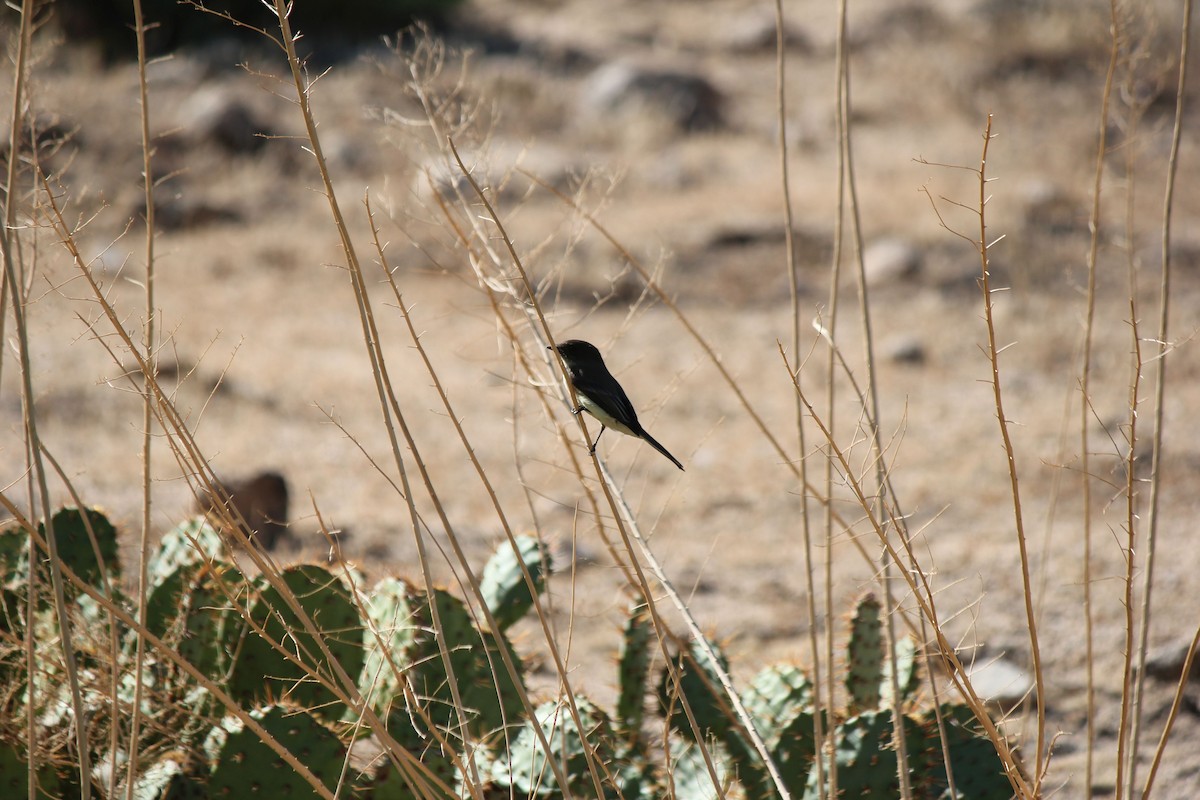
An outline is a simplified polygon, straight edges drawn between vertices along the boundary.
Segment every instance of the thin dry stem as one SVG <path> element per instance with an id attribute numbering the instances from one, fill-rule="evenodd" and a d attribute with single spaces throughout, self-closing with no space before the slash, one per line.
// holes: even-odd
<path id="1" fill-rule="evenodd" d="M 1142 700 L 1146 670 L 1147 646 L 1152 613 L 1152 595 L 1160 513 L 1161 470 L 1161 455 L 1164 432 L 1164 419 L 1167 353 L 1169 349 L 1169 308 L 1172 265 L 1171 256 L 1172 216 L 1184 117 L 1193 2 L 1184 0 L 1172 136 L 1163 201 L 1161 236 L 1161 267 L 1158 304 L 1159 317 L 1157 331 L 1157 371 L 1155 376 L 1152 445 L 1145 547 L 1145 567 L 1141 586 L 1142 594 L 1139 618 L 1138 667 L 1134 700 L 1135 706 L 1130 752 L 1130 793 L 1136 778 L 1136 766 L 1143 709 Z M 1130 451 L 1132 455 L 1134 441 L 1130 441 Z"/>
<path id="2" fill-rule="evenodd" d="M 146 73 L 147 60 L 145 39 L 146 27 L 143 18 L 141 0 L 133 0 L 137 46 L 145 208 L 146 241 L 145 316 L 143 345 L 146 359 L 152 372 L 157 375 L 155 294 L 155 208 L 148 83 Z M 152 501 L 151 450 L 152 443 L 153 393 L 148 389 L 143 389 L 142 447 L 142 487 L 143 495 L 137 590 L 138 618 L 145 621 L 148 590 L 148 567 Z M 139 636 L 136 643 L 134 675 L 135 685 L 130 725 L 130 740 L 125 800 L 133 800 L 139 765 L 139 748 L 145 657 L 144 641 Z M 112 776 L 114 782 L 118 771 L 114 765 Z"/>

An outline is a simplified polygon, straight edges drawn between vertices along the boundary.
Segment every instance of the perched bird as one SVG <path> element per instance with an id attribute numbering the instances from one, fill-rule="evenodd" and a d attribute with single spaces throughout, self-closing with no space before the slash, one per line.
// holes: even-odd
<path id="1" fill-rule="evenodd" d="M 573 413 L 577 414 L 585 410 L 601 423 L 602 428 L 589 450 L 593 453 L 605 428 L 611 428 L 622 433 L 643 439 L 682 470 L 683 466 L 667 449 L 646 432 L 639 422 L 634 408 L 621 386 L 608 370 L 598 349 L 590 343 L 580 340 L 571 340 L 558 344 L 556 349 L 563 359 L 580 405 Z"/>

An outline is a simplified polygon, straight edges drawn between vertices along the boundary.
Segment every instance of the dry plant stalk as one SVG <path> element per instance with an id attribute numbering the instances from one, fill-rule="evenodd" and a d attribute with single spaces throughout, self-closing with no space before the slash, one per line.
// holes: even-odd
<path id="1" fill-rule="evenodd" d="M 929 658 L 941 658 L 954 686 L 972 708 L 1003 759 L 1015 793 L 1022 798 L 1040 797 L 1050 755 L 1045 727 L 1045 692 L 1015 456 L 1003 403 L 996 325 L 992 315 L 992 291 L 989 283 L 989 242 L 985 221 L 988 144 L 992 139 L 990 115 L 979 169 L 979 238 L 967 237 L 981 254 L 981 277 L 989 345 L 985 348 L 991 365 L 994 400 L 1010 475 L 1029 635 L 1036 676 L 1037 756 L 1032 777 L 1025 776 L 1006 738 L 991 720 L 942 626 L 928 569 L 920 565 L 904 526 L 904 515 L 891 488 L 880 427 L 869 311 L 862 259 L 861 234 L 850 147 L 849 84 L 843 42 L 846 4 L 840 4 L 843 31 L 838 35 L 839 212 L 829 327 L 817 331 L 827 343 L 829 392 L 819 412 L 801 387 L 799 308 L 795 286 L 795 264 L 785 138 L 780 143 L 789 272 L 792 281 L 793 362 L 781 347 L 780 355 L 795 388 L 796 430 L 800 458 L 768 427 L 749 401 L 751 396 L 726 369 L 701 330 L 671 300 L 652 272 L 635 258 L 588 212 L 581 208 L 579 199 L 565 195 L 535 179 L 533 183 L 557 196 L 595 231 L 607 239 L 641 279 L 645 295 L 659 300 L 675 315 L 685 333 L 693 337 L 759 430 L 791 472 L 806 498 L 803 501 L 808 613 L 817 697 L 828 691 L 828 707 L 833 708 L 833 682 L 821 683 L 821 664 L 832 671 L 832 634 L 826 639 L 823 657 L 816 636 L 816 571 L 808 531 L 808 497 L 822 505 L 825 511 L 825 530 L 830 543 L 836 527 L 849 531 L 853 526 L 837 512 L 829 498 L 834 494 L 834 473 L 841 474 L 879 541 L 885 564 L 880 573 L 887 600 L 888 650 L 895 660 L 896 625 L 917 631 L 933 630 L 920 638 L 930 642 Z M 622 489 L 606 465 L 593 451 L 591 472 L 580 462 L 558 408 L 574 404 L 573 388 L 563 378 L 561 363 L 545 358 L 544 346 L 555 341 L 543 303 L 549 285 L 530 278 L 485 185 L 482 187 L 455 147 L 455 136 L 439 130 L 435 148 L 452 162 L 471 188 L 436 196 L 448 231 L 468 255 L 480 289 L 489 300 L 502 335 L 512 349 L 516 373 L 553 390 L 537 392 L 537 398 L 548 417 L 552 417 L 573 471 L 588 499 L 602 538 L 629 585 L 627 591 L 647 604 L 666 667 L 678 687 L 679 680 L 669 648 L 682 642 L 667 627 L 656 602 L 663 591 L 683 617 L 693 640 L 708 653 L 730 715 L 737 717 L 774 779 L 779 794 L 789 796 L 728 674 L 720 665 L 687 604 L 675 590 L 648 543 Z M 152 218 L 147 230 L 146 255 L 150 278 L 146 291 L 146 320 L 141 341 L 128 332 L 79 251 L 76 234 L 67 224 L 49 181 L 43 178 L 46 216 L 104 313 L 89 327 L 120 364 L 117 350 L 124 349 L 137 360 L 141 384 L 132 383 L 144 395 L 144 456 L 146 467 L 137 615 L 134 617 L 113 600 L 111 586 L 105 592 L 90 586 L 59 564 L 52 530 L 40 538 L 32 521 L 18 516 L 18 504 L 3 495 L 4 504 L 50 554 L 57 609 L 64 634 L 64 665 L 73 686 L 79 752 L 87 754 L 88 734 L 74 670 L 73 648 L 69 644 L 71 625 L 64 608 L 64 581 L 90 597 L 114 620 L 137 632 L 137 693 L 132 715 L 126 797 L 132 797 L 139 767 L 139 716 L 144 651 L 172 660 L 170 650 L 146 628 L 146 545 L 152 499 L 149 481 L 150 431 L 152 422 L 166 433 L 165 439 L 184 473 L 197 486 L 218 490 L 209 465 L 167 392 L 157 382 L 153 284 L 154 240 Z M 283 0 L 275 0 L 280 35 L 271 37 L 285 53 L 309 144 L 319 169 L 335 230 L 338 231 L 394 461 L 394 471 L 386 471 L 407 506 L 426 587 L 433 587 L 426 542 L 434 538 L 418 507 L 418 494 L 434 508 L 453 555 L 445 555 L 466 577 L 462 585 L 473 609 L 488 625 L 496 626 L 448 513 L 440 499 L 388 376 L 388 359 L 348 223 L 335 195 L 309 100 L 312 86 L 294 47 Z M 284 641 L 269 641 L 274 649 L 349 706 L 361 712 L 360 724 L 380 738 L 387 756 L 417 785 L 433 787 L 437 780 L 398 743 L 389 740 L 385 726 L 361 696 L 354 676 L 346 674 L 324 644 L 317 627 L 280 577 L 280 568 L 264 553 L 249 547 L 246 556 L 285 600 L 322 652 L 296 652 Z M 422 346 L 418 328 L 388 265 L 368 196 L 364 212 L 371 227 L 372 243 L 410 336 L 510 546 L 518 548 L 511 522 L 465 431 L 459 424 L 449 392 L 440 380 L 436 364 Z M 866 381 L 861 387 L 835 341 L 843 217 L 849 210 L 858 257 L 861 322 L 864 328 Z M 834 377 L 839 372 L 847 376 L 863 410 L 863 423 L 872 438 L 871 476 L 854 469 L 834 422 Z M 323 796 L 332 797 L 331 791 L 228 696 L 180 657 L 171 661 L 213 693 L 227 713 L 238 717 Z M 534 608 L 557 672 L 560 688 L 576 725 L 583 726 L 570 681 L 570 658 L 559 653 L 558 634 L 535 589 L 535 579 L 522 561 L 523 579 L 534 594 Z M 39 443 L 27 360 L 20 365 L 25 378 L 26 419 L 32 474 L 38 483 L 36 492 L 47 520 L 50 519 L 44 459 L 69 484 L 52 455 Z M 435 731 L 442 744 L 470 740 L 466 733 L 466 709 L 443 636 L 439 636 L 440 656 L 449 677 L 457 721 L 454 730 Z M 813 486 L 805 470 L 805 416 L 815 425 L 827 451 L 824 486 Z M 5 268 L 4 296 L 19 300 L 21 284 L 9 235 L 14 228 L 12 202 L 5 207 L 9 220 L 3 239 Z M 1089 260 L 1089 311 L 1082 387 L 1085 406 L 1082 407 L 1085 454 L 1090 406 L 1088 404 L 1091 310 L 1094 303 L 1095 235 Z M 1094 712 L 1090 580 L 1085 577 L 1085 597 L 1088 597 L 1088 781 L 1091 784 Z M 141 55 L 143 152 L 148 213 L 153 215 L 153 184 L 150 178 L 151 141 L 148 128 L 144 53 Z M 1134 618 L 1129 618 L 1123 715 L 1135 715 L 1140 709 L 1135 699 L 1129 675 L 1135 655 L 1144 661 L 1144 640 L 1140 648 L 1133 646 Z M 451 745 L 455 765 L 466 775 L 465 787 L 475 798 L 483 798 L 483 782 L 469 746 L 462 759 Z M 613 780 L 609 768 L 585 742 L 590 781 L 597 795 Z M 914 620 L 891 595 L 892 581 L 888 572 L 894 562 L 917 607 Z M 1124 580 L 1129 613 L 1133 613 L 1133 496 L 1132 482 L 1128 486 L 1129 572 Z M 783 81 L 783 4 L 777 2 L 779 116 L 783 123 L 785 92 Z M 1148 795 L 1182 697 L 1182 680 L 1145 786 Z M 1158 370 L 1155 462 L 1151 497 L 1156 489 L 1164 370 Z M 1126 729 L 1131 720 L 1124 716 L 1121 727 L 1121 748 L 1137 757 L 1137 716 L 1126 745 Z M 1169 271 L 1164 266 L 1159 361 L 1166 352 L 1166 290 Z M 502 647 L 498 653 L 503 663 L 493 665 L 493 675 L 505 671 L 516 681 L 517 667 Z M 13 304 L 17 337 L 26 358 L 28 325 Z M 911 796 L 905 755 L 901 746 L 899 775 L 902 795 Z M 832 748 L 833 736 L 825 737 L 818 714 L 813 715 L 818 749 Z M 1170 181 L 1164 210 L 1164 260 L 1170 242 Z M 1149 624 L 1150 575 L 1143 590 L 1144 614 L 1140 622 L 1143 638 Z M 724 789 L 710 753 L 703 751 L 707 770 L 718 793 Z M 447 106 L 427 98 L 426 112 L 434 125 Z M 832 610 L 832 583 L 829 559 L 825 565 L 826 615 Z M 1100 167 L 1097 167 L 1092 225 L 1099 228 Z M 269 638 L 261 622 L 252 619 L 241 605 L 239 611 L 260 637 Z M 1172 157 L 1172 181 L 1180 134 L 1178 112 Z M 682 692 L 676 692 L 691 723 L 699 728 Z M 311 666 L 320 660 L 335 665 L 334 675 Z M 615 527 L 615 540 L 600 511 L 606 506 Z M 117 337 L 115 346 L 99 330 L 106 323 Z M 521 689 L 525 714 L 533 716 L 534 705 Z M 874 570 L 874 561 L 855 537 L 852 541 Z M 1085 565 L 1090 562 L 1090 531 L 1085 527 Z M 9 164 L 9 197 L 13 197 L 14 163 Z M 36 775 L 37 757 L 31 747 L 30 776 Z M 533 726 L 543 747 L 551 749 L 539 726 Z M 436 602 L 431 609 L 435 628 L 441 630 Z M 1107 98 L 1111 88 L 1111 63 L 1102 120 L 1107 114 Z M 473 211 L 482 203 L 488 215 L 482 220 Z M 589 434 L 582 417 L 577 417 L 580 434 Z M 1183 68 L 1177 98 L 1181 107 L 1183 98 Z M 816 759 L 819 786 L 825 786 L 819 771 L 825 766 Z M 116 789 L 116 770 L 111 773 L 110 794 Z M 1085 499 L 1090 495 L 1085 459 Z M 115 745 L 119 732 L 115 725 L 109 732 Z M 503 251 L 494 245 L 497 232 L 503 242 Z M 14 114 L 13 153 L 18 135 Z M 1136 381 L 1130 408 L 1137 406 Z M 556 776 L 562 786 L 568 783 L 561 771 Z M 403 668 L 394 662 L 389 667 L 398 674 Z M 145 30 L 139 19 L 139 45 Z M 34 721 L 27 720 L 32 742 Z M 1186 22 L 1183 53 L 1187 60 Z M 23 71 L 18 69 L 18 97 Z M 1132 462 L 1126 476 L 1133 482 Z M 414 74 L 414 84 L 420 86 L 422 79 Z M 371 632 L 382 643 L 380 630 Z"/>

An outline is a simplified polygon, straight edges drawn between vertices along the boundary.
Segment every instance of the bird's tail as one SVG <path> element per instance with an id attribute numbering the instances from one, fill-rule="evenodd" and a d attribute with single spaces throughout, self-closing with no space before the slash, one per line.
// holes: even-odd
<path id="1" fill-rule="evenodd" d="M 643 429 L 640 433 L 641 437 L 656 450 L 672 462 L 682 471 L 684 471 L 683 465 L 662 445 Z"/>

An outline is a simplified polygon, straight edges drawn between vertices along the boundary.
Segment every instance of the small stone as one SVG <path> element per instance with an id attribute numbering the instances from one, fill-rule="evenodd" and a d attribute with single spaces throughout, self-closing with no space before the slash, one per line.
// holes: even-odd
<path id="1" fill-rule="evenodd" d="M 1147 655 L 1145 665 L 1146 675 L 1157 680 L 1175 682 L 1179 680 L 1182 675 L 1191 644 L 1191 639 L 1181 639 L 1152 649 Z M 1190 679 L 1195 679 L 1200 676 L 1200 659 L 1193 659 L 1190 675 Z"/>
<path id="2" fill-rule="evenodd" d="M 214 525 L 225 530 L 235 542 L 240 537 L 232 536 L 227 524 L 231 520 L 239 524 L 244 535 L 251 537 L 265 550 L 272 551 L 288 534 L 288 518 L 289 492 L 286 480 L 279 472 L 265 471 L 238 481 L 219 481 L 213 493 L 206 492 L 197 498 L 196 509 L 198 513 L 207 514 Z"/>
<path id="3" fill-rule="evenodd" d="M 863 254 L 864 268 L 868 285 L 879 286 L 908 280 L 914 277 L 920 272 L 922 265 L 921 251 L 909 241 L 899 238 L 885 238 L 876 241 L 867 246 Z"/>
<path id="4" fill-rule="evenodd" d="M 914 365 L 923 364 L 927 358 L 924 346 L 918 337 L 909 335 L 898 335 L 888 340 L 884 346 L 884 351 L 888 359 L 894 363 Z"/>
<path id="5" fill-rule="evenodd" d="M 774 52 L 777 45 L 777 20 L 773 9 L 763 9 L 743 14 L 723 32 L 723 41 L 730 51 L 738 53 L 755 53 Z M 807 36 L 784 19 L 783 41 L 785 50 L 812 53 L 813 47 Z"/>
<path id="6" fill-rule="evenodd" d="M 1082 230 L 1086 226 L 1087 216 L 1086 211 L 1076 199 L 1060 187 L 1046 180 L 1036 179 L 1027 182 L 1021 186 L 1020 194 L 1023 205 L 1023 215 L 1027 225 L 1055 233 L 1068 233 L 1075 230 Z"/>
<path id="7" fill-rule="evenodd" d="M 982 659 L 967 668 L 971 684 L 978 695 L 986 701 L 1003 706 L 1012 706 L 1034 695 L 1034 684 L 1028 671 L 1001 657 L 988 659 Z"/>
<path id="8" fill-rule="evenodd" d="M 254 153 L 262 149 L 272 132 L 270 125 L 258 116 L 252 108 L 239 99 L 220 89 L 214 88 L 198 92 L 187 104 L 181 115 L 181 126 L 194 141 L 214 144 L 228 153 L 241 155 Z"/>
<path id="9" fill-rule="evenodd" d="M 723 115 L 723 97 L 709 80 L 698 73 L 676 69 L 662 69 L 638 66 L 627 62 L 612 62 L 599 68 L 585 81 L 581 94 L 582 109 L 590 118 L 598 119 L 615 112 L 657 113 L 666 117 L 680 130 L 690 132 L 721 127 Z"/>

